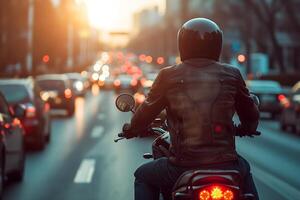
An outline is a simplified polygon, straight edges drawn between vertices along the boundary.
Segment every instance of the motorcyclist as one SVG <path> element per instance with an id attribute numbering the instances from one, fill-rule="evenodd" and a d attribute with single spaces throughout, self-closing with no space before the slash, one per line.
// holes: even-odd
<path id="1" fill-rule="evenodd" d="M 170 192 L 174 184 L 180 175 L 187 170 L 196 169 L 234 169 L 239 170 L 242 176 L 242 190 L 246 193 L 253 193 L 258 200 L 258 195 L 250 171 L 250 167 L 247 161 L 237 154 L 235 147 L 235 133 L 244 134 L 255 132 L 258 125 L 259 111 L 253 100 L 238 69 L 227 64 L 220 63 L 219 59 L 222 47 L 222 32 L 216 23 L 208 19 L 202 18 L 195 18 L 186 22 L 180 29 L 177 37 L 180 56 L 182 63 L 162 69 L 158 75 L 144 103 L 140 105 L 132 118 L 130 125 L 123 126 L 126 138 L 136 137 L 145 130 L 162 110 L 166 109 L 167 115 L 167 121 L 171 138 L 170 157 L 158 159 L 142 165 L 135 171 L 135 200 L 158 200 L 160 189 Z M 239 115 L 240 125 L 236 128 L 232 119 L 235 112 Z"/>

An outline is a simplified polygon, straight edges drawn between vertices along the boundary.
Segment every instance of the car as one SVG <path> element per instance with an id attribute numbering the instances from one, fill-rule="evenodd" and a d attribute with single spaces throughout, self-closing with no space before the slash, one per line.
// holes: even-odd
<path id="1" fill-rule="evenodd" d="M 280 119 L 280 126 L 281 130 L 286 130 L 289 128 L 291 128 L 293 132 L 300 134 L 300 80 L 299 82 L 295 84 L 291 90 L 291 93 L 286 97 L 282 97 L 281 103 L 283 108 L 282 113 Z"/>
<path id="2" fill-rule="evenodd" d="M 26 135 L 25 138 L 26 144 L 29 147 L 35 147 L 38 149 L 42 150 L 50 139 L 51 135 L 51 126 L 50 109 L 50 105 L 42 100 L 40 95 L 40 91 L 39 87 L 35 84 L 33 79 L 27 78 L 29 79 L 12 79 L 0 80 L 0 90 L 6 98 L 10 106 L 14 106 L 18 104 L 24 104 L 26 111 L 26 115 L 20 120 L 25 130 Z"/>
<path id="3" fill-rule="evenodd" d="M 278 82 L 274 81 L 264 80 L 248 80 L 247 79 L 246 84 L 250 92 L 258 96 L 261 102 L 259 108 L 261 112 L 266 112 L 271 114 L 271 118 L 274 118 L 281 113 L 282 109 L 280 102 L 280 100 L 285 93 L 281 86 Z"/>
<path id="4" fill-rule="evenodd" d="M 110 77 L 105 78 L 105 80 L 103 81 L 99 80 L 98 85 L 99 85 L 101 89 L 107 90 L 111 90 L 114 89 L 114 83 L 115 79 L 114 78 L 110 76 Z"/>
<path id="5" fill-rule="evenodd" d="M 17 181 L 17 182 L 22 181 L 24 176 L 25 162 L 25 141 L 24 137 L 25 135 L 25 131 L 22 126 L 20 119 L 24 117 L 26 111 L 24 106 L 18 104 L 14 106 L 14 109 L 11 108 L 7 102 L 3 94 L 0 91 L 0 121 L 1 143 L 0 147 L 1 155 L 1 159 L 0 172 L 1 170 L 0 179 L 0 183 L 2 188 L 4 181 L 5 176 L 10 180 Z"/>
<path id="6" fill-rule="evenodd" d="M 122 74 L 118 76 L 116 80 L 115 78 L 113 85 L 114 84 L 115 91 L 119 93 L 119 92 L 128 91 L 135 93 L 139 87 L 138 80 L 134 79 L 131 75 L 126 74 Z"/>
<path id="7" fill-rule="evenodd" d="M 68 116 L 70 117 L 74 115 L 75 109 L 75 96 L 72 91 L 72 87 L 70 82 L 67 76 L 63 74 L 49 74 L 45 75 L 41 75 L 37 76 L 35 80 L 41 91 L 40 92 L 41 97 L 44 101 L 49 103 L 51 109 L 61 109 L 66 110 Z"/>
<path id="8" fill-rule="evenodd" d="M 66 73 L 66 74 L 70 81 L 74 95 L 79 96 L 84 96 L 86 94 L 88 85 L 87 84 L 87 83 L 81 75 L 80 73 Z"/>
<path id="9" fill-rule="evenodd" d="M 137 91 L 134 95 L 134 98 L 136 102 L 136 108 L 145 101 L 146 98 L 152 86 L 154 81 L 156 78 L 158 74 L 159 73 L 148 73 L 145 77 L 141 78 L 140 83 L 141 81 L 141 87 L 139 87 Z"/>
<path id="10" fill-rule="evenodd" d="M 5 152 L 5 140 L 4 136 L 5 132 L 4 132 L 5 130 L 3 125 L 1 125 L 1 119 L 0 122 L 0 152 Z M 5 180 L 4 176 L 5 172 L 4 173 L 4 168 L 1 164 L 0 166 L 0 200 L 2 200 L 3 196 L 4 184 L 4 178 Z M 0 163 L 5 163 L 5 155 L 6 154 L 2 153 L 0 155 Z"/>

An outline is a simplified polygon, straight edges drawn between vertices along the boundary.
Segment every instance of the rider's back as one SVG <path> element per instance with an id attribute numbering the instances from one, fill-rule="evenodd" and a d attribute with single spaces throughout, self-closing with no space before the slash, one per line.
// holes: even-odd
<path id="1" fill-rule="evenodd" d="M 172 151 L 175 155 L 173 162 L 179 165 L 188 166 L 193 166 L 237 160 L 237 154 L 235 150 L 234 129 L 232 118 L 236 110 L 236 102 L 243 99 L 237 99 L 240 92 L 240 88 L 244 86 L 244 82 L 238 69 L 212 60 L 204 59 L 190 59 L 178 65 L 164 69 L 161 75 L 162 78 L 161 83 L 162 91 L 165 95 L 167 103 L 168 124 L 170 129 L 172 144 Z"/>

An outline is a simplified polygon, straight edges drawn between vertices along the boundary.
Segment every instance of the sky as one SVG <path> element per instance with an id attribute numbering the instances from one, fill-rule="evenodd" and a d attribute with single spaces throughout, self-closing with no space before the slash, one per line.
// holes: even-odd
<path id="1" fill-rule="evenodd" d="M 92 26 L 99 29 L 109 31 L 127 31 L 131 28 L 132 24 L 132 16 L 134 12 L 141 9 L 146 6 L 162 3 L 162 0 L 75 0 L 79 2 L 84 1 L 87 5 L 89 21 Z M 52 0 L 54 4 L 58 4 L 60 0 Z"/>

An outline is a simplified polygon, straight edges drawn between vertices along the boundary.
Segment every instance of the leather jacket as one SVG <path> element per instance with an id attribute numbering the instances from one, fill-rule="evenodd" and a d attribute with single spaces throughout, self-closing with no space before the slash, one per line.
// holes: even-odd
<path id="1" fill-rule="evenodd" d="M 241 124 L 242 129 L 246 132 L 255 132 L 258 124 L 259 112 L 251 97 L 243 79 L 238 69 L 229 65 L 212 60 L 206 59 L 189 59 L 180 64 L 162 69 L 155 81 L 144 103 L 138 108 L 131 121 L 131 130 L 140 131 L 144 130 L 164 108 L 167 113 L 167 121 L 170 133 L 171 141 L 171 151 L 175 157 L 170 157 L 171 162 L 177 165 L 191 167 L 237 160 L 237 155 L 235 147 L 235 134 L 233 121 L 232 119 L 235 112 L 238 114 Z"/>

